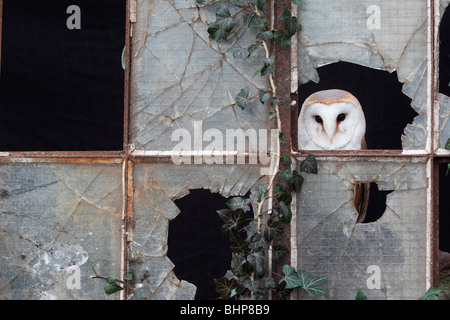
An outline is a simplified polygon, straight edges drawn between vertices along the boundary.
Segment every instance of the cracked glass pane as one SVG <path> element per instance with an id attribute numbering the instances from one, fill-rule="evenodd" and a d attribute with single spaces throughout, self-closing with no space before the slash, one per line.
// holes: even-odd
<path id="1" fill-rule="evenodd" d="M 418 299 L 426 292 L 427 272 L 427 188 L 426 165 L 418 160 L 390 162 L 318 161 L 318 175 L 305 174 L 305 181 L 302 191 L 297 194 L 297 238 L 298 268 L 317 275 L 328 277 L 324 285 L 326 289 L 326 299 L 354 299 L 359 288 L 371 299 Z M 386 195 L 386 209 L 382 216 L 374 222 L 366 223 L 356 223 L 358 216 L 354 203 L 354 186 L 359 182 L 376 182 L 380 191 L 393 191 Z"/>
<path id="2" fill-rule="evenodd" d="M 151 299 L 194 299 L 196 292 L 196 286 L 186 281 L 178 280 L 173 270 L 175 266 L 167 256 L 169 220 L 173 219 L 181 212 L 173 201 L 188 195 L 190 189 L 205 189 L 219 193 L 225 197 L 236 195 L 244 196 L 257 182 L 260 178 L 260 170 L 259 166 L 243 165 L 235 165 L 231 166 L 223 165 L 196 165 L 180 166 L 168 164 L 134 163 L 133 183 L 134 187 L 133 215 L 134 225 L 131 240 L 128 245 L 128 250 L 130 265 L 130 272 L 137 276 L 134 279 L 135 285 L 144 291 L 146 296 Z"/>
<path id="3" fill-rule="evenodd" d="M 418 114 L 413 123 L 406 126 L 402 138 L 403 149 L 425 149 L 427 132 L 427 2 L 422 0 L 394 0 L 381 2 L 376 6 L 373 1 L 365 0 L 347 0 L 331 2 L 324 0 L 304 0 L 299 11 L 299 21 L 302 25 L 302 30 L 299 34 L 298 48 L 299 84 L 311 81 L 320 82 L 316 68 L 335 62 L 343 61 L 389 72 L 396 71 L 399 82 L 403 83 L 402 91 L 408 97 L 412 99 L 411 106 Z"/>
<path id="4" fill-rule="evenodd" d="M 92 262 L 97 259 L 101 260 L 96 267 L 98 273 L 107 276 L 111 274 L 119 276 L 121 267 L 122 188 L 121 165 L 32 163 L 0 164 L 0 270 L 0 299 L 70 299 L 117 299 L 118 295 L 107 296 L 103 291 L 104 284 L 102 280 L 89 278 L 87 270 Z"/>
<path id="5" fill-rule="evenodd" d="M 236 107 L 234 99 L 242 88 L 249 85 L 251 97 L 257 94 L 258 89 L 268 87 L 265 77 L 252 76 L 258 68 L 265 50 L 257 50 L 252 58 L 244 62 L 233 57 L 229 50 L 232 44 L 251 45 L 253 41 L 246 28 L 241 28 L 225 42 L 210 41 L 207 27 L 215 21 L 215 11 L 219 4 L 215 1 L 207 1 L 201 7 L 194 1 L 167 1 L 157 0 L 155 1 L 137 1 L 137 21 L 133 26 L 130 119 L 131 142 L 136 150 L 172 150 L 178 141 L 171 141 L 172 132 L 178 128 L 187 129 L 192 134 L 195 120 L 201 125 L 203 130 L 214 128 L 221 130 L 230 129 L 267 128 L 269 123 L 268 116 L 268 106 L 261 105 L 257 98 L 244 111 Z"/>

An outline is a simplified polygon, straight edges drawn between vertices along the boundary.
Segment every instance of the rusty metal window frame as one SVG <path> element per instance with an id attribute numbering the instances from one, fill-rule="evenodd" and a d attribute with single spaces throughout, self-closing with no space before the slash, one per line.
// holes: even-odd
<path id="1" fill-rule="evenodd" d="M 428 113 L 428 128 L 427 149 L 415 151 L 390 150 L 330 151 L 314 151 L 315 156 L 319 159 L 346 161 L 407 161 L 419 158 L 427 161 L 427 175 L 429 179 L 428 197 L 429 206 L 427 230 L 428 253 L 430 269 L 427 282 L 436 285 L 438 278 L 438 220 L 439 216 L 438 207 L 439 181 L 438 163 L 450 163 L 450 151 L 438 148 L 439 134 L 439 106 L 437 102 L 438 75 L 439 43 L 438 37 L 440 13 L 439 0 L 427 0 L 428 14 L 428 72 L 429 78 L 427 99 Z M 133 205 L 133 169 L 134 163 L 171 163 L 171 157 L 169 153 L 159 152 L 133 152 L 130 146 L 129 135 L 129 107 L 131 59 L 130 52 L 130 44 L 132 33 L 132 23 L 136 21 L 136 0 L 126 0 L 125 47 L 124 104 L 124 118 L 123 151 L 111 151 L 67 152 L 63 151 L 53 152 L 0 152 L 0 163 L 31 162 L 78 163 L 122 163 L 123 201 L 123 210 L 122 275 L 126 275 L 128 270 L 127 262 L 127 235 L 132 231 Z M 291 101 L 297 101 L 298 80 L 296 39 L 293 40 L 292 50 L 276 51 L 276 65 L 285 70 L 289 70 L 289 76 L 282 79 L 276 79 L 279 97 L 281 105 L 289 106 Z M 296 141 L 297 133 L 297 127 L 298 104 L 293 107 L 281 108 L 280 115 L 285 136 L 291 137 L 286 145 L 282 147 L 281 152 L 286 151 L 294 158 L 302 158 L 308 155 L 306 151 L 298 150 Z M 291 1 L 286 0 L 277 0 L 277 6 L 272 3 L 274 15 Z M 2 14 L 3 0 L 0 0 L 0 68 L 1 66 L 1 46 Z M 125 300 L 128 294 L 126 289 L 121 292 L 120 298 Z M 291 228 L 291 234 L 295 234 L 295 222 Z M 296 6 L 292 6 L 292 12 L 294 16 L 297 10 Z M 295 241 L 290 237 L 292 247 L 296 246 Z M 295 255 L 290 259 L 295 261 Z"/>

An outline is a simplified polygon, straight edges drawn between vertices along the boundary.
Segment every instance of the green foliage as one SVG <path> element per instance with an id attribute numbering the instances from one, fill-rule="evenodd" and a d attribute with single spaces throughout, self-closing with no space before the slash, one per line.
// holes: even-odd
<path id="1" fill-rule="evenodd" d="M 356 294 L 355 300 L 367 300 L 367 296 L 360 290 L 362 289 L 358 289 L 357 296 Z"/>
<path id="2" fill-rule="evenodd" d="M 105 281 L 104 291 L 106 295 L 110 295 L 123 290 L 125 286 L 127 287 L 136 294 L 136 297 L 146 299 L 144 291 L 142 290 L 137 291 L 133 288 L 127 284 L 126 280 L 132 280 L 133 278 L 132 274 L 125 275 L 122 280 L 117 279 L 112 275 L 105 277 L 100 275 L 96 272 L 95 267 L 102 259 L 97 259 L 92 262 L 90 266 L 86 271 L 95 273 L 88 278 L 95 279 L 100 279 Z"/>
<path id="3" fill-rule="evenodd" d="M 297 171 L 289 168 L 278 174 L 280 183 L 273 185 L 274 179 L 267 185 L 260 186 L 257 190 L 257 204 L 251 204 L 249 198 L 235 197 L 226 203 L 229 208 L 216 211 L 223 222 L 222 232 L 230 236 L 230 246 L 233 252 L 231 267 L 223 278 L 215 279 L 216 289 L 222 299 L 267 299 L 270 291 L 274 299 L 286 299 L 294 288 L 302 288 L 310 296 L 325 294 L 321 286 L 326 277 L 312 277 L 304 270 L 295 271 L 292 267 L 286 265 L 283 269 L 283 275 L 276 275 L 267 269 L 267 252 L 270 247 L 273 261 L 278 261 L 290 253 L 287 247 L 278 239 L 292 220 L 292 213 L 289 206 L 292 201 L 291 192 L 300 192 L 304 179 Z M 244 61 L 250 58 L 256 50 L 265 50 L 265 56 L 253 76 L 269 77 L 271 88 L 260 88 L 257 95 L 250 96 L 250 87 L 242 88 L 235 98 L 236 105 L 243 110 L 248 108 L 250 101 L 256 98 L 263 104 L 270 102 L 272 109 L 269 114 L 269 120 L 277 119 L 279 124 L 278 99 L 275 94 L 276 89 L 272 78 L 276 72 L 275 58 L 268 48 L 275 48 L 265 42 L 272 41 L 282 49 L 292 44 L 292 38 L 302 27 L 288 9 L 284 10 L 279 18 L 283 23 L 283 29 L 273 29 L 269 26 L 265 11 L 266 0 L 219 0 L 222 4 L 217 8 L 215 21 L 209 25 L 208 32 L 210 39 L 218 42 L 229 40 L 235 33 L 235 26 L 244 26 L 254 32 L 255 40 L 248 46 L 234 43 L 230 50 L 233 57 Z M 314 156 L 308 156 L 300 165 L 300 172 L 317 174 L 317 164 Z M 269 189 L 273 192 L 271 209 L 266 212 L 262 211 L 264 203 L 269 197 Z M 292 160 L 285 152 L 282 157 L 277 156 L 278 163 L 282 160 L 284 164 L 292 165 Z M 278 144 L 287 144 L 282 131 L 278 128 Z M 251 213 L 250 205 L 257 209 L 256 217 L 247 217 Z M 300 6 L 300 0 L 292 0 L 295 5 Z M 204 4 L 204 0 L 195 0 L 200 5 Z"/>
<path id="4" fill-rule="evenodd" d="M 433 286 L 431 286 L 423 296 L 418 299 L 419 300 L 439 300 L 439 298 L 440 290 L 437 288 Z M 362 289 L 358 289 L 357 296 L 356 294 L 355 300 L 368 300 L 367 296 L 360 290 Z"/>
<path id="5" fill-rule="evenodd" d="M 255 41 L 248 46 L 243 46 L 239 44 L 234 44 L 230 50 L 234 58 L 244 60 L 248 59 L 258 49 L 264 48 L 266 51 L 266 57 L 261 61 L 261 65 L 259 69 L 255 71 L 254 76 L 258 75 L 263 76 L 272 75 L 275 71 L 274 58 L 268 51 L 268 47 L 265 42 L 276 40 L 280 48 L 283 49 L 292 44 L 292 38 L 297 32 L 301 30 L 301 26 L 296 17 L 291 15 L 289 10 L 284 10 L 279 19 L 284 22 L 284 29 L 272 29 L 268 24 L 268 19 L 265 14 L 265 10 L 266 0 L 218 0 L 222 3 L 215 12 L 215 21 L 209 25 L 207 30 L 210 39 L 218 42 L 230 40 L 230 37 L 235 34 L 234 29 L 243 25 L 253 31 L 255 36 Z M 245 87 L 239 92 L 235 98 L 235 104 L 243 110 L 248 107 L 248 101 L 254 98 L 249 96 L 249 88 Z M 258 94 L 260 102 L 264 104 L 266 101 L 270 101 L 272 106 L 278 105 L 279 101 L 274 94 L 274 90 L 260 89 Z M 197 5 L 201 5 L 205 4 L 205 0 L 196 0 Z M 295 5 L 300 6 L 300 0 L 292 0 Z M 229 10 L 234 7 L 235 11 Z"/>
<path id="6" fill-rule="evenodd" d="M 424 296 L 420 297 L 419 300 L 439 300 L 439 298 L 440 290 L 437 288 L 433 286 L 431 286 L 427 291 Z"/>
<path id="7" fill-rule="evenodd" d="M 233 252 L 230 270 L 221 279 L 215 279 L 216 289 L 222 299 L 267 299 L 270 291 L 273 299 L 286 299 L 294 288 L 301 288 L 307 294 L 311 296 L 323 295 L 325 292 L 321 285 L 327 277 L 313 277 L 303 270 L 297 271 L 289 265 L 283 266 L 283 275 L 276 275 L 267 269 L 267 251 L 270 247 L 273 261 L 278 261 L 289 254 L 289 249 L 277 240 L 277 236 L 282 234 L 292 218 L 292 213 L 289 206 L 292 200 L 291 192 L 297 192 L 301 190 L 304 179 L 296 170 L 287 169 L 279 174 L 280 180 L 284 180 L 287 185 L 287 190 L 281 184 L 276 184 L 273 189 L 275 193 L 272 209 L 255 218 L 248 217 L 252 206 L 250 198 L 235 197 L 227 202 L 228 208 L 217 211 L 224 224 L 221 231 L 230 236 L 231 248 Z M 268 195 L 268 188 L 262 184 L 258 189 L 258 202 L 255 207 L 261 206 Z M 309 173 L 317 168 L 314 157 L 306 157 L 304 166 Z M 291 164 L 293 160 L 285 153 L 282 160 L 286 163 Z"/>

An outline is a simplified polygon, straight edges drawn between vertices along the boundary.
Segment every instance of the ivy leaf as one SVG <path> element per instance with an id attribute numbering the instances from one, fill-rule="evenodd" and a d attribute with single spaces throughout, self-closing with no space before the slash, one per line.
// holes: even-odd
<path id="1" fill-rule="evenodd" d="M 272 258 L 275 262 L 279 261 L 283 258 L 289 254 L 289 249 L 286 247 L 280 244 L 274 244 L 272 247 Z"/>
<path id="2" fill-rule="evenodd" d="M 256 36 L 256 39 L 264 41 L 266 41 L 270 40 L 274 38 L 273 32 L 266 30 L 268 31 L 263 31 L 259 32 Z"/>
<path id="3" fill-rule="evenodd" d="M 285 190 L 281 185 L 277 184 L 276 184 L 274 188 L 277 193 L 278 193 L 277 200 L 277 201 L 282 202 L 283 202 L 287 205 L 289 205 L 291 203 L 292 199 L 292 195 Z"/>
<path id="4" fill-rule="evenodd" d="M 304 289 L 306 293 L 310 296 L 314 296 L 321 295 L 325 294 L 325 290 L 320 285 L 328 278 L 324 277 L 311 277 L 305 270 L 299 270 L 297 273 L 294 268 L 288 265 L 284 265 L 282 271 L 285 276 L 280 280 L 285 282 L 286 284 L 285 288 L 290 289 L 297 288 L 295 287 L 300 287 Z"/>
<path id="5" fill-rule="evenodd" d="M 288 298 L 292 291 L 292 289 L 290 289 L 286 288 L 286 282 L 284 281 L 280 281 L 276 287 L 274 292 L 272 294 L 273 299 L 276 300 L 285 300 Z"/>
<path id="6" fill-rule="evenodd" d="M 234 57 L 238 59 L 244 60 L 248 58 L 249 56 L 249 50 L 239 45 L 234 45 L 230 50 L 233 56 Z"/>
<path id="7" fill-rule="evenodd" d="M 252 199 L 239 197 L 235 197 L 228 201 L 227 200 L 227 204 L 230 209 L 235 210 L 241 209 L 245 212 L 251 211 L 250 210 L 249 204 L 250 204 Z"/>
<path id="8" fill-rule="evenodd" d="M 133 275 L 131 273 L 123 277 L 124 280 L 132 280 L 133 279 Z"/>
<path id="9" fill-rule="evenodd" d="M 214 281 L 216 285 L 216 292 L 220 294 L 222 299 L 226 300 L 230 298 L 233 293 L 233 289 L 237 288 L 238 284 L 237 280 L 233 278 L 229 279 L 225 278 L 227 277 L 223 277 L 219 279 L 214 279 Z"/>
<path id="10" fill-rule="evenodd" d="M 303 160 L 300 164 L 300 171 L 302 172 L 316 174 L 318 173 L 317 163 L 316 159 L 314 155 L 308 155 L 305 160 Z"/>
<path id="11" fill-rule="evenodd" d="M 266 27 L 267 19 L 262 17 L 255 12 L 254 12 L 244 16 L 244 22 L 246 26 L 252 29 L 256 30 L 261 29 L 265 29 Z"/>
<path id="12" fill-rule="evenodd" d="M 225 7 L 222 7 L 217 10 L 216 15 L 216 21 L 209 26 L 207 31 L 209 32 L 210 38 L 216 41 L 223 40 L 227 40 L 228 35 L 234 27 L 234 21 L 229 10 Z"/>
<path id="13" fill-rule="evenodd" d="M 431 286 L 428 290 L 425 295 L 419 298 L 419 300 L 439 300 L 439 298 L 440 290 L 437 288 L 433 286 Z"/>
<path id="14" fill-rule="evenodd" d="M 445 148 L 446 150 L 450 150 L 450 138 L 449 138 L 446 143 L 445 146 Z"/>
<path id="15" fill-rule="evenodd" d="M 283 161 L 288 164 L 292 164 L 292 161 L 289 155 L 285 152 L 283 155 Z"/>
<path id="16" fill-rule="evenodd" d="M 278 39 L 280 48 L 283 49 L 287 46 L 291 45 L 292 43 L 291 37 L 284 33 L 285 32 L 281 30 L 277 30 L 274 35 L 275 38 Z"/>
<path id="17" fill-rule="evenodd" d="M 249 245 L 248 244 L 248 248 L 255 252 L 265 249 L 268 249 L 270 245 L 269 242 L 260 234 L 258 233 L 253 236 Z"/>
<path id="18" fill-rule="evenodd" d="M 261 76 L 264 76 L 270 73 L 274 73 L 275 71 L 274 62 L 274 58 L 272 55 L 271 57 L 263 59 L 263 66 L 258 69 L 253 76 L 256 76 L 257 74 L 261 74 Z"/>
<path id="19" fill-rule="evenodd" d="M 255 252 L 247 256 L 247 260 L 253 267 L 253 268 L 259 276 L 263 275 L 264 273 L 264 265 L 265 261 L 264 256 L 264 252 L 258 251 L 259 252 Z"/>
<path id="20" fill-rule="evenodd" d="M 260 89 L 258 92 L 260 102 L 263 103 L 269 99 L 270 99 L 271 95 L 271 93 L 266 89 Z"/>
<path id="21" fill-rule="evenodd" d="M 293 191 L 296 192 L 300 192 L 302 188 L 304 182 L 304 178 L 300 175 L 298 173 L 296 170 L 293 170 L 291 179 L 289 181 L 290 186 Z"/>
<path id="22" fill-rule="evenodd" d="M 322 286 L 320 285 L 328 278 L 323 276 L 319 276 L 311 277 L 307 272 L 303 270 L 299 270 L 297 273 L 298 278 L 301 284 L 300 285 L 305 291 L 309 296 L 315 296 L 322 295 L 326 293 Z"/>
<path id="23" fill-rule="evenodd" d="M 230 235 L 230 246 L 231 250 L 235 253 L 246 252 L 248 247 L 248 245 L 246 241 L 236 232 L 231 232 Z"/>
<path id="24" fill-rule="evenodd" d="M 360 290 L 362 289 L 358 289 L 357 296 L 356 294 L 355 300 L 367 300 L 367 296 Z"/>
<path id="25" fill-rule="evenodd" d="M 247 101 L 249 93 L 249 88 L 247 85 L 245 88 L 241 89 L 239 94 L 236 96 L 235 100 L 238 106 L 243 110 L 247 107 Z"/>
<path id="26" fill-rule="evenodd" d="M 213 39 L 216 41 L 223 40 L 227 40 L 229 32 L 224 29 L 221 28 L 218 23 L 213 23 L 208 27 L 207 31 L 209 34 L 211 39 Z"/>
<path id="27" fill-rule="evenodd" d="M 221 209 L 223 210 L 218 210 L 217 212 L 224 223 L 222 227 L 222 232 L 226 234 L 231 234 L 232 232 L 236 232 L 238 225 L 246 220 L 247 217 L 242 209 L 235 210 L 227 209 Z"/>
<path id="28" fill-rule="evenodd" d="M 123 290 L 123 288 L 116 283 L 114 276 L 108 276 L 106 280 L 106 284 L 104 288 L 104 292 L 108 295 L 110 295 L 116 292 Z"/>
<path id="29" fill-rule="evenodd" d="M 282 269 L 284 276 L 280 281 L 282 281 L 286 283 L 285 288 L 287 289 L 291 289 L 296 288 L 302 285 L 302 283 L 298 276 L 298 275 L 294 268 L 288 265 L 284 265 Z"/>
<path id="30" fill-rule="evenodd" d="M 290 223 L 290 222 L 292 218 L 292 213 L 288 206 L 283 202 L 278 202 L 276 205 L 277 210 L 279 214 L 281 220 L 286 224 Z"/>
<path id="31" fill-rule="evenodd" d="M 300 0 L 293 0 L 291 1 L 299 7 L 301 6 Z"/>
<path id="32" fill-rule="evenodd" d="M 283 232 L 283 230 L 280 224 L 277 220 L 276 218 L 271 217 L 267 223 L 267 226 L 265 230 L 264 231 L 264 237 L 268 242 L 272 241 L 274 236 Z"/>
<path id="33" fill-rule="evenodd" d="M 275 97 L 273 97 L 271 103 L 272 106 L 274 106 L 278 104 L 279 103 L 279 99 Z"/>
<path id="34" fill-rule="evenodd" d="M 268 192 L 267 187 L 264 185 L 263 185 L 259 187 L 258 192 L 258 202 L 262 202 L 261 201 L 263 197 L 263 196 L 267 196 Z"/>
<path id="35" fill-rule="evenodd" d="M 285 26 L 287 33 L 287 35 L 290 39 L 296 32 L 301 30 L 301 25 L 297 22 L 297 17 L 293 16 L 291 16 L 291 12 L 289 10 L 285 9 L 282 14 L 280 18 L 281 20 L 285 22 Z"/>
<path id="36" fill-rule="evenodd" d="M 236 255 L 232 255 L 231 264 L 231 271 L 234 275 L 238 276 L 242 276 L 245 273 L 244 266 L 247 262 L 243 254 L 238 254 Z"/>

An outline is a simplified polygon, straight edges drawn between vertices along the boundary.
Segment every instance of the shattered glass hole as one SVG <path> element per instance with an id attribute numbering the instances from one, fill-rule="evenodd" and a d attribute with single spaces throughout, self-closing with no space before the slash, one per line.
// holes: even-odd
<path id="1" fill-rule="evenodd" d="M 359 183 L 355 185 L 354 192 L 355 197 L 354 200 L 355 207 L 358 213 L 357 223 L 369 223 L 378 221 L 383 215 L 386 209 L 386 201 L 387 195 L 393 191 L 393 190 L 384 191 L 379 189 L 377 183 L 373 182 L 368 183 Z"/>
<path id="2" fill-rule="evenodd" d="M 360 103 L 364 113 L 366 124 L 365 141 L 368 149 L 402 149 L 402 136 L 407 125 L 413 122 L 418 113 L 414 111 L 411 105 L 411 99 L 406 96 L 402 91 L 402 83 L 398 82 L 397 72 L 390 73 L 385 71 L 377 70 L 351 63 L 345 62 L 339 62 L 317 68 L 320 80 L 318 83 L 311 82 L 303 84 L 299 87 L 298 105 L 301 107 L 306 99 L 312 94 L 318 91 L 333 89 L 338 89 L 347 91 L 354 95 Z"/>
<path id="3" fill-rule="evenodd" d="M 230 238 L 221 231 L 223 223 L 216 211 L 227 207 L 226 203 L 229 199 L 205 189 L 192 189 L 189 195 L 174 201 L 181 211 L 176 218 L 169 222 L 168 249 L 168 257 L 175 264 L 174 271 L 178 279 L 187 281 L 197 286 L 195 300 L 205 300 L 216 299 L 220 296 L 215 290 L 214 278 L 222 278 L 231 264 Z"/>

